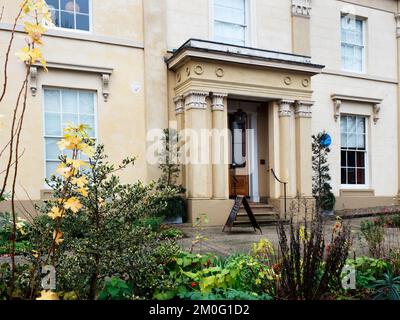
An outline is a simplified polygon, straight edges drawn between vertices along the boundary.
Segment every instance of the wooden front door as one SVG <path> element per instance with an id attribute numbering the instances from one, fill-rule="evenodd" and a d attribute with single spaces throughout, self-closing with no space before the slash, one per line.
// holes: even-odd
<path id="1" fill-rule="evenodd" d="M 231 143 L 230 147 L 231 159 L 231 163 L 229 173 L 229 193 L 231 198 L 237 195 L 241 195 L 249 197 L 249 181 L 248 166 L 247 143 L 247 114 L 240 109 L 228 115 L 229 121 L 229 128 L 231 131 Z"/>

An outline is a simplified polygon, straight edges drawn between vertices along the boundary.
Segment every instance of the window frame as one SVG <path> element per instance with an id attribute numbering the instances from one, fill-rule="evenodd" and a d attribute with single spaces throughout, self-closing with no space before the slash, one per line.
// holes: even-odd
<path id="1" fill-rule="evenodd" d="M 340 156 L 339 160 L 340 166 L 340 184 L 342 191 L 347 189 L 351 190 L 358 189 L 370 189 L 370 167 L 369 162 L 370 153 L 369 136 L 369 132 L 370 118 L 368 115 L 360 114 L 342 113 L 339 120 L 341 121 L 342 117 L 346 116 L 350 116 L 361 117 L 365 119 L 365 162 L 364 166 L 365 172 L 365 184 L 343 184 L 341 181 L 342 178 L 341 173 L 342 168 L 341 161 L 342 159 L 341 154 L 343 150 L 342 147 L 342 138 L 341 140 L 342 133 L 341 128 L 339 129 L 340 135 Z M 350 151 L 347 147 L 346 151 Z M 339 126 L 341 125 L 339 121 Z M 347 169 L 347 162 L 346 167 Z"/>
<path id="2" fill-rule="evenodd" d="M 94 105 L 93 104 L 94 112 L 94 129 L 93 127 L 95 141 L 98 142 L 98 91 L 95 89 L 86 89 L 69 87 L 51 86 L 43 86 L 42 89 L 42 130 L 43 152 L 43 170 L 44 174 L 43 177 L 47 179 L 47 165 L 46 167 L 47 162 L 55 162 L 57 161 L 52 159 L 48 160 L 47 158 L 46 151 L 46 138 L 62 139 L 62 135 L 60 136 L 54 136 L 46 135 L 46 114 L 45 107 L 46 109 L 45 100 L 45 90 L 60 90 L 58 91 L 66 90 L 71 90 L 79 92 L 89 92 L 93 93 Z M 45 182 L 44 185 L 45 189 L 51 189 Z M 60 106 L 62 109 L 61 98 L 61 93 L 60 96 Z"/>
<path id="3" fill-rule="evenodd" d="M 359 74 L 366 74 L 367 72 L 366 67 L 367 69 L 367 62 L 366 64 L 367 54 L 367 18 L 359 16 L 355 16 L 355 20 L 361 21 L 362 25 L 362 59 L 362 70 L 360 71 L 352 69 L 346 69 L 343 63 L 343 50 L 342 46 L 343 44 L 355 46 L 359 46 L 358 45 L 346 43 L 343 41 L 342 34 L 342 18 L 349 14 L 347 13 L 342 12 L 340 16 L 340 50 L 341 54 L 340 58 L 341 60 L 340 62 L 342 71 L 347 72 Z"/>
<path id="4" fill-rule="evenodd" d="M 246 47 L 253 46 L 254 38 L 252 33 L 253 29 L 253 25 L 254 21 L 253 20 L 254 16 L 253 11 L 254 0 L 245 0 L 245 25 L 243 25 L 245 28 L 245 37 L 243 45 L 234 44 L 230 43 L 224 43 L 228 45 L 238 46 L 242 46 Z M 216 42 L 221 42 L 216 40 L 215 33 L 215 0 L 209 0 L 209 13 L 210 17 L 209 26 L 209 36 L 210 40 Z"/>
<path id="5" fill-rule="evenodd" d="M 73 28 L 69 28 L 59 27 L 55 25 L 52 27 L 47 28 L 50 30 L 59 31 L 64 31 L 73 33 L 88 34 L 92 34 L 93 30 L 93 23 L 92 25 L 93 19 L 93 2 L 92 0 L 88 0 L 88 4 L 89 14 L 88 12 L 89 20 L 89 30 L 84 30 Z M 74 14 L 76 14 L 75 11 Z"/>

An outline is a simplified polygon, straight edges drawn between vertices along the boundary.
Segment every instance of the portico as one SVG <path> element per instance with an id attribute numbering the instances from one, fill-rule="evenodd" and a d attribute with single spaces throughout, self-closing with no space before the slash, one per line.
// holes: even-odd
<path id="1" fill-rule="evenodd" d="M 224 223 L 233 203 L 230 190 L 230 169 L 232 169 L 232 142 L 228 114 L 236 103 L 241 105 L 241 112 L 259 115 L 253 119 L 252 127 L 247 126 L 248 132 L 248 144 L 253 146 L 246 154 L 247 164 L 244 166 L 253 177 L 249 190 L 258 184 L 259 195 L 251 194 L 255 201 L 265 201 L 279 209 L 283 208 L 283 186 L 272 176 L 271 169 L 275 171 L 280 180 L 287 182 L 287 198 L 292 198 L 299 194 L 304 197 L 311 197 L 312 176 L 311 159 L 311 136 L 312 98 L 311 77 L 321 72 L 323 66 L 312 64 L 309 57 L 229 45 L 199 40 L 189 40 L 168 58 L 168 68 L 174 75 L 175 80 L 169 86 L 174 95 L 171 99 L 171 107 L 175 109 L 176 122 L 184 145 L 182 179 L 187 191 L 189 217 L 192 221 L 202 213 L 208 214 L 210 225 L 220 225 Z M 257 105 L 256 109 L 250 110 L 250 105 Z"/>

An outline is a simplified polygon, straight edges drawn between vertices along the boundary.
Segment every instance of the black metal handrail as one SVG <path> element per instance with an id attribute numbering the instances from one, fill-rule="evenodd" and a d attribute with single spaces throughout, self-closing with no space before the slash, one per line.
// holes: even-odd
<path id="1" fill-rule="evenodd" d="M 287 183 L 289 182 L 285 182 L 278 178 L 273 168 L 270 169 L 273 175 L 273 176 L 279 183 L 284 185 L 284 217 L 286 220 L 287 214 Z"/>

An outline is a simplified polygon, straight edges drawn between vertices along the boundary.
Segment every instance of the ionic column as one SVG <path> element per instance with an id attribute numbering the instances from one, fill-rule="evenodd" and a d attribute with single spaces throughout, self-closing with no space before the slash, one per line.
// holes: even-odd
<path id="1" fill-rule="evenodd" d="M 175 105 L 175 112 L 177 124 L 177 128 L 178 132 L 184 129 L 184 115 L 185 101 L 183 96 L 178 96 L 174 98 L 173 101 Z"/>
<path id="2" fill-rule="evenodd" d="M 312 143 L 311 138 L 312 134 L 311 123 L 312 114 L 311 107 L 313 106 L 313 102 L 309 101 L 297 101 L 295 107 L 296 137 L 296 179 L 296 185 L 297 191 L 301 196 L 308 197 L 312 197 Z"/>
<path id="3" fill-rule="evenodd" d="M 228 163 L 227 158 L 228 154 L 227 118 L 227 94 L 221 93 L 213 93 L 211 99 L 212 123 L 212 134 L 211 138 L 212 150 L 212 183 L 213 191 L 212 195 L 214 199 L 226 199 L 229 197 L 228 190 Z"/>
<path id="4" fill-rule="evenodd" d="M 292 126 L 292 116 L 293 114 L 292 107 L 294 103 L 294 100 L 281 100 L 279 104 L 279 116 L 280 158 L 280 163 L 279 178 L 284 181 L 288 182 L 287 187 L 287 196 L 295 196 L 295 173 L 293 169 L 293 161 L 295 161 L 293 152 L 294 142 L 292 142 L 292 137 L 294 133 Z M 281 198 L 283 195 L 283 185 L 281 191 Z"/>
<path id="5" fill-rule="evenodd" d="M 211 160 L 209 132 L 210 128 L 209 123 L 208 106 L 206 98 L 210 93 L 201 91 L 190 91 L 184 94 L 185 104 L 185 146 L 186 180 L 187 194 L 190 199 L 207 199 L 211 198 L 211 168 L 210 164 Z"/>

